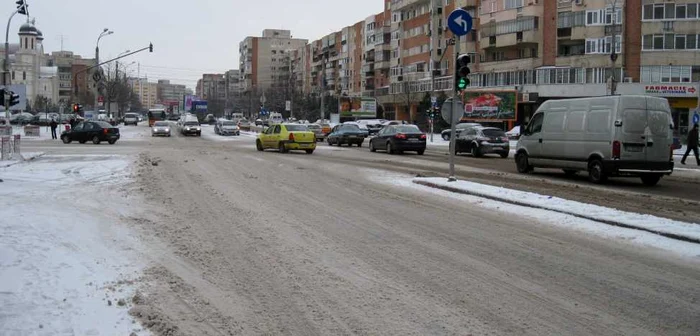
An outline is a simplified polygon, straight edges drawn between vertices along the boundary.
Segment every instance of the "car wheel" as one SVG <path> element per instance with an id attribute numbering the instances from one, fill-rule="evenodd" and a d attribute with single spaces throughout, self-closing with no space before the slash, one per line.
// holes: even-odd
<path id="1" fill-rule="evenodd" d="M 419 155 L 424 155 L 425 151 L 423 148 L 422 150 L 418 150 L 417 153 Z"/>
<path id="2" fill-rule="evenodd" d="M 564 174 L 567 176 L 573 176 L 577 174 L 578 172 L 577 170 L 569 169 L 563 169 Z"/>
<path id="3" fill-rule="evenodd" d="M 509 152 L 504 152 L 500 153 L 501 158 L 508 158 L 509 154 Z"/>
<path id="4" fill-rule="evenodd" d="M 309 149 L 305 150 L 306 154 L 311 154 L 315 151 L 312 149 Z"/>
<path id="5" fill-rule="evenodd" d="M 648 186 L 654 186 L 659 182 L 663 175 L 659 174 L 645 174 L 640 176 L 641 179 L 643 183 L 644 184 Z"/>
<path id="6" fill-rule="evenodd" d="M 286 153 L 287 151 L 287 149 L 284 143 L 282 142 L 280 142 L 278 146 L 280 154 L 281 153 Z"/>
<path id="7" fill-rule="evenodd" d="M 72 140 L 71 140 L 69 136 L 65 135 L 64 134 L 61 138 L 64 144 L 70 144 Z"/>
<path id="8" fill-rule="evenodd" d="M 449 134 L 445 133 L 447 134 L 442 134 L 442 136 L 443 140 L 448 141 L 450 140 L 450 138 Z"/>
<path id="9" fill-rule="evenodd" d="M 377 151 L 376 147 L 375 149 L 374 146 L 374 141 L 373 143 L 370 139 L 369 146 L 369 151 L 373 153 Z"/>
<path id="10" fill-rule="evenodd" d="M 517 171 L 520 173 L 527 173 L 532 172 L 533 168 L 529 163 L 529 159 L 527 154 L 523 153 L 517 153 L 515 157 Z"/>
<path id="11" fill-rule="evenodd" d="M 110 140 L 107 142 L 111 145 L 114 145 L 116 142 L 116 140 Z"/>
<path id="12" fill-rule="evenodd" d="M 98 136 L 94 136 L 92 139 L 93 144 L 97 144 L 96 145 L 100 144 L 101 141 Z"/>
<path id="13" fill-rule="evenodd" d="M 256 147 L 258 151 L 263 151 L 264 149 L 264 148 L 260 140 L 256 140 Z"/>
<path id="14" fill-rule="evenodd" d="M 362 147 L 362 142 L 358 142 L 360 143 L 357 143 L 357 147 Z"/>
<path id="15" fill-rule="evenodd" d="M 482 156 L 482 153 L 480 148 L 476 146 L 472 146 L 471 151 L 472 156 L 476 158 L 478 158 Z"/>
<path id="16" fill-rule="evenodd" d="M 607 180 L 607 176 L 604 171 L 602 162 L 598 159 L 595 159 L 590 162 L 588 166 L 589 180 L 594 183 L 601 184 Z"/>
<path id="17" fill-rule="evenodd" d="M 395 154 L 395 150 L 394 150 L 390 141 L 388 143 L 387 141 L 386 148 L 386 152 L 389 154 Z"/>
<path id="18" fill-rule="evenodd" d="M 328 145 L 331 146 L 333 145 L 330 138 L 328 138 L 327 141 Z"/>

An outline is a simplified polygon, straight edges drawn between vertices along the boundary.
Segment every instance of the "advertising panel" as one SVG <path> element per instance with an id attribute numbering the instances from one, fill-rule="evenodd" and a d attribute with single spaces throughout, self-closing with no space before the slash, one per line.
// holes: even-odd
<path id="1" fill-rule="evenodd" d="M 190 95 L 185 95 L 184 98 L 184 104 L 183 106 L 185 111 L 192 111 L 192 102 L 196 100 L 197 100 L 196 96 Z"/>
<path id="2" fill-rule="evenodd" d="M 195 113 L 202 113 L 207 112 L 207 101 L 197 100 L 193 100 L 192 102 L 192 106 L 191 111 Z"/>
<path id="3" fill-rule="evenodd" d="M 377 112 L 377 102 L 375 98 L 367 97 L 339 97 L 339 111 L 340 117 L 367 118 L 376 118 Z"/>
<path id="4" fill-rule="evenodd" d="M 465 109 L 464 119 L 474 120 L 481 119 L 491 119 L 495 121 L 516 120 L 517 91 L 466 91 L 463 93 L 464 111 Z"/>

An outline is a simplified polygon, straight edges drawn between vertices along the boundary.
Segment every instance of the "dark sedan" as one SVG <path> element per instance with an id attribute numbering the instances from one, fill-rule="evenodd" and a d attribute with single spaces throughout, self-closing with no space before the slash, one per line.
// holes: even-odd
<path id="1" fill-rule="evenodd" d="M 420 155 L 424 154 L 426 147 L 426 134 L 420 131 L 418 127 L 414 125 L 391 125 L 383 128 L 376 137 L 372 138 L 369 143 L 370 151 L 383 150 L 390 154 L 399 153 L 406 151 L 415 151 Z"/>
<path id="2" fill-rule="evenodd" d="M 455 154 L 460 153 L 470 153 L 475 157 L 480 157 L 486 154 L 497 154 L 504 158 L 508 158 L 510 149 L 509 140 L 505 132 L 497 128 L 487 127 L 473 127 L 463 132 L 456 140 L 456 149 Z"/>
<path id="3" fill-rule="evenodd" d="M 329 145 L 337 144 L 338 146 L 342 146 L 344 144 L 348 144 L 350 147 L 354 144 L 360 147 L 365 139 L 367 133 L 358 126 L 353 124 L 345 124 L 343 125 L 339 125 L 334 127 L 331 132 L 327 137 L 327 141 Z"/>
<path id="4" fill-rule="evenodd" d="M 114 144 L 120 137 L 119 129 L 104 121 L 87 121 L 80 123 L 73 128 L 62 133 L 61 136 L 63 143 L 68 144 L 73 141 L 77 141 L 80 143 L 86 143 L 87 141 L 91 141 L 95 144 L 100 144 L 101 141 L 106 141 L 110 144 Z"/>

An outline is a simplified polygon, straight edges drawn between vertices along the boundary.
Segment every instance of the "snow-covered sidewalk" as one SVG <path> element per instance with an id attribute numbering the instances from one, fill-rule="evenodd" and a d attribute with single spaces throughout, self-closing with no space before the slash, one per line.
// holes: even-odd
<path id="1" fill-rule="evenodd" d="M 114 209 L 120 209 L 121 201 L 117 191 L 119 186 L 129 181 L 128 172 L 129 161 L 119 156 L 45 156 L 31 162 L 0 169 L 0 210 L 0 297 L 0 335 L 19 335 L 145 335 L 149 334 L 128 314 L 134 292 L 131 285 L 138 277 L 142 267 L 129 247 L 136 243 Z"/>

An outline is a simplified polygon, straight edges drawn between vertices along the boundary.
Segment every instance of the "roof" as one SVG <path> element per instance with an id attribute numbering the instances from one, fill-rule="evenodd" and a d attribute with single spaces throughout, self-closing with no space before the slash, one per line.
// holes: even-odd
<path id="1" fill-rule="evenodd" d="M 38 30 L 35 26 L 30 23 L 24 23 L 19 29 L 19 34 L 22 35 L 33 35 L 37 36 L 39 35 L 39 31 Z"/>

